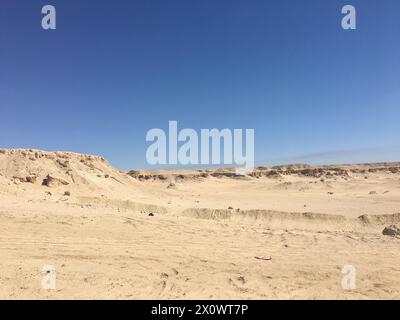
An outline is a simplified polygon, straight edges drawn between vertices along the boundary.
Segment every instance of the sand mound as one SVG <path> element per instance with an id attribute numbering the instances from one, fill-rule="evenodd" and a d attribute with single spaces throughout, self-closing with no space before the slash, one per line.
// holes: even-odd
<path id="1" fill-rule="evenodd" d="M 80 154 L 69 152 L 49 152 L 37 150 L 13 149 L 0 149 L 0 173 L 5 180 L 9 180 L 15 184 L 28 183 L 40 186 L 45 186 L 49 188 L 57 188 L 70 185 L 77 189 L 79 193 L 91 190 L 91 191 L 107 189 L 127 181 L 126 175 L 110 166 L 106 160 L 98 156 Z"/>
<path id="2" fill-rule="evenodd" d="M 144 197 L 150 193 L 146 191 L 146 187 L 141 187 L 139 182 L 133 179 L 125 173 L 114 168 L 103 158 L 98 156 L 80 154 L 69 152 L 50 152 L 28 149 L 0 149 L 0 194 L 11 196 L 17 196 L 18 201 L 30 201 L 65 202 L 69 204 L 85 205 L 92 205 L 98 208 L 119 208 L 134 211 L 152 211 L 160 213 L 166 212 L 165 208 L 153 205 L 151 199 Z"/>

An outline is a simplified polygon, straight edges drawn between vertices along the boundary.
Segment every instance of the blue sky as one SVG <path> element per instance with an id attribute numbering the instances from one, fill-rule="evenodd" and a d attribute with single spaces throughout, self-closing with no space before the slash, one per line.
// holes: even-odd
<path id="1" fill-rule="evenodd" d="M 257 164 L 292 162 L 357 162 L 400 160 L 400 2 L 396 0 L 300 0 L 246 0 L 150 0 L 132 1 L 46 0 L 2 0 L 0 6 L 0 147 L 38 148 L 48 150 L 64 150 L 103 155 L 114 165 L 123 169 L 146 167 L 146 132 L 152 128 L 168 128 L 168 120 L 177 120 L 179 128 L 255 128 L 255 154 Z M 57 12 L 57 30 L 46 31 L 41 28 L 41 7 L 47 4 L 55 5 Z M 341 25 L 341 7 L 346 4 L 355 5 L 357 12 L 357 30 L 342 30 Z"/>

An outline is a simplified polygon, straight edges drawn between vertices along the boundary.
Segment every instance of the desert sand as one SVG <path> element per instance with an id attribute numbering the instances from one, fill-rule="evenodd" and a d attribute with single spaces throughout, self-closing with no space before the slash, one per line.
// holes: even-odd
<path id="1" fill-rule="evenodd" d="M 400 238 L 381 234 L 383 229 L 391 225 L 400 226 L 400 163 L 386 163 L 318 166 L 298 165 L 257 168 L 250 177 L 235 176 L 233 169 L 138 171 L 122 171 L 114 168 L 102 157 L 66 152 L 51 152 L 23 149 L 0 149 L 0 299 L 400 299 Z M 351 264 L 356 268 L 356 288 L 349 290 L 342 289 L 342 267 Z M 43 265 L 53 265 L 56 271 L 56 289 L 42 289 Z"/>

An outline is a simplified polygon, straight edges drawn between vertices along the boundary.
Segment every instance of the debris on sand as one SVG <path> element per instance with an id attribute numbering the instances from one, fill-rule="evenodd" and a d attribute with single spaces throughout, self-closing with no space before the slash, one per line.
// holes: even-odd
<path id="1" fill-rule="evenodd" d="M 148 216 L 154 216 L 154 214 L 153 213 L 149 213 Z"/>
<path id="2" fill-rule="evenodd" d="M 170 185 L 167 186 L 167 189 L 174 189 L 176 186 L 176 184 L 172 182 L 168 184 Z"/>
<path id="3" fill-rule="evenodd" d="M 382 232 L 383 235 L 392 236 L 400 236 L 400 228 L 394 225 L 390 225 L 392 226 L 387 227 L 386 226 Z"/>
<path id="4" fill-rule="evenodd" d="M 272 260 L 272 257 L 270 256 L 255 256 L 254 258 L 259 260 L 263 260 L 267 261 Z"/>

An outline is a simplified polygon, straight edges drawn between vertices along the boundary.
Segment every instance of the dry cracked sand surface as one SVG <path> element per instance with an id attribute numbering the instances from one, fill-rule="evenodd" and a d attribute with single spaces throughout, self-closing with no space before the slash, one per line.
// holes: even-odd
<path id="1" fill-rule="evenodd" d="M 23 149 L 0 149 L 0 299 L 400 299 L 400 237 L 382 235 L 383 228 L 392 225 L 400 226 L 400 163 L 321 166 L 298 165 L 257 168 L 250 177 L 236 177 L 231 169 L 164 171 L 120 171 L 112 167 L 101 157 L 62 152 L 50 152 Z M 343 266 L 351 264 L 356 268 L 356 289 L 346 291 L 341 287 Z M 41 287 L 43 265 L 53 265 L 56 270 L 56 290 L 46 290 Z M 272 258 L 265 261 L 256 257 Z"/>

